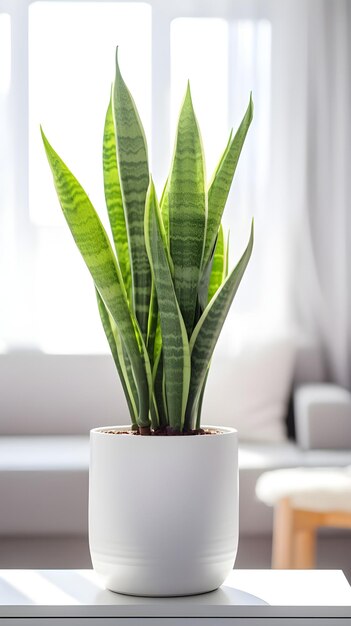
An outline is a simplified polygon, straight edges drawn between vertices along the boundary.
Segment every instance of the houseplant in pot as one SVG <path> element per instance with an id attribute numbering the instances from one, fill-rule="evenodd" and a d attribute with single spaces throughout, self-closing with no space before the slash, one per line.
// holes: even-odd
<path id="1" fill-rule="evenodd" d="M 103 141 L 103 162 L 105 195 L 112 236 L 112 245 L 86 193 L 42 133 L 44 144 L 62 209 L 73 236 L 93 278 L 101 320 L 124 389 L 131 420 L 131 426 L 98 428 L 91 431 L 91 454 L 89 508 L 89 538 L 93 567 L 103 575 L 107 588 L 119 592 L 138 595 L 186 595 L 213 590 L 221 584 L 234 564 L 238 542 L 237 434 L 234 429 L 201 427 L 201 406 L 212 354 L 226 316 L 250 258 L 253 244 L 253 226 L 246 250 L 233 270 L 228 271 L 228 244 L 220 222 L 241 150 L 252 119 L 252 98 L 236 134 L 230 138 L 209 184 L 206 180 L 202 143 L 188 85 L 180 113 L 171 168 L 159 202 L 149 170 L 145 135 L 134 101 L 122 77 L 116 56 L 116 75 L 106 116 Z"/>

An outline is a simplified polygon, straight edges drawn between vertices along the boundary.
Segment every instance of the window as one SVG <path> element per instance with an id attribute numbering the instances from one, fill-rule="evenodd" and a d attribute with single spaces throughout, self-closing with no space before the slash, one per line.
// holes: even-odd
<path id="1" fill-rule="evenodd" d="M 171 22 L 171 139 L 173 143 L 176 130 L 177 119 L 188 78 L 191 85 L 192 97 L 203 139 L 206 158 L 207 175 L 210 176 L 228 139 L 229 130 L 228 115 L 228 94 L 229 90 L 228 69 L 228 23 L 225 19 L 211 18 L 178 18 Z"/>
<path id="2" fill-rule="evenodd" d="M 10 137 L 7 131 L 10 125 L 10 104 L 11 64 L 11 16 L 7 13 L 3 12 L 0 4 L 0 139 L 0 256 L 0 275 L 2 279 L 0 283 L 3 293 L 7 292 L 9 285 L 8 277 L 5 273 L 5 268 L 12 265 L 13 260 L 13 232 L 13 212 L 12 207 L 13 185 L 12 148 Z M 4 306 L 0 304 L 0 351 L 5 349 L 5 329 L 6 317 L 4 313 Z"/>
<path id="3" fill-rule="evenodd" d="M 42 147 L 39 130 L 41 123 L 49 139 L 85 188 L 106 224 L 101 158 L 103 122 L 114 72 L 114 48 L 119 43 L 122 70 L 135 98 L 147 135 L 152 169 L 159 191 L 167 175 L 173 144 L 177 115 L 188 77 L 203 136 L 209 178 L 227 141 L 230 127 L 236 129 L 246 108 L 250 91 L 255 92 L 255 142 L 248 138 L 226 214 L 226 226 L 231 228 L 231 215 L 236 223 L 231 235 L 234 260 L 247 239 L 251 214 L 258 214 L 267 187 L 270 140 L 270 115 L 271 27 L 268 19 L 244 14 L 221 0 L 210 10 L 197 1 L 164 3 L 161 11 L 156 2 L 130 2 L 85 0 L 25 1 L 17 3 L 0 0 L 0 39 L 1 71 L 0 79 L 1 133 L 5 140 L 0 147 L 1 170 L 4 183 L 0 188 L 1 220 L 0 280 L 5 294 L 0 314 L 3 349 L 30 347 L 51 353 L 80 353 L 108 351 L 99 321 L 92 283 L 61 214 Z M 241 306 L 252 298 L 249 288 Z M 13 60 L 11 64 L 11 27 Z"/>
<path id="4" fill-rule="evenodd" d="M 0 97 L 4 97 L 9 91 L 11 72 L 11 19 L 9 14 L 3 13 L 0 16 L 0 57 L 1 61 L 0 84 Z"/>
<path id="5" fill-rule="evenodd" d="M 209 180 L 228 139 L 229 129 L 233 127 L 235 132 L 247 107 L 250 90 L 254 95 L 255 109 L 253 131 L 249 132 L 223 218 L 224 225 L 230 232 L 231 249 L 242 252 L 247 241 L 251 215 L 258 217 L 265 203 L 269 173 L 270 127 L 271 25 L 268 20 L 236 20 L 212 18 L 178 18 L 171 23 L 171 125 L 173 138 L 183 89 L 189 77 L 192 87 L 193 99 L 203 137 L 207 167 L 207 175 Z M 240 288 L 240 297 L 231 311 L 229 316 L 237 316 L 241 309 L 245 314 L 254 306 L 259 306 L 259 284 L 255 283 L 256 295 L 252 291 L 251 285 L 244 281 Z M 238 259 L 238 253 L 234 253 L 231 260 Z M 256 273 L 260 272 L 259 264 L 256 264 Z M 255 257 L 249 263 L 255 263 Z"/>
<path id="6" fill-rule="evenodd" d="M 82 184 L 102 218 L 106 217 L 102 171 L 102 140 L 104 120 L 114 73 L 115 46 L 119 43 L 119 54 L 125 77 L 133 93 L 148 137 L 151 133 L 151 7 L 145 3 L 77 2 L 38 2 L 30 6 L 29 13 L 29 215 L 37 231 L 34 272 L 34 289 L 36 332 L 39 347 L 46 352 L 95 352 L 106 349 L 106 342 L 98 319 L 92 282 L 77 251 L 60 211 L 39 132 L 40 123 L 56 149 Z"/>

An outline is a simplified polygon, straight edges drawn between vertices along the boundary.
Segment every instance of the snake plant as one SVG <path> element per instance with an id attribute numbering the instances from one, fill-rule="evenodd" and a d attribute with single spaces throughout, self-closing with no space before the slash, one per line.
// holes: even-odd
<path id="1" fill-rule="evenodd" d="M 100 317 L 126 397 L 133 429 L 141 434 L 174 434 L 198 432 L 200 428 L 201 408 L 211 357 L 225 319 L 251 256 L 253 241 L 253 224 L 248 244 L 236 267 L 228 272 L 228 242 L 221 224 L 222 215 L 245 138 L 252 119 L 253 106 L 251 97 L 243 119 L 235 135 L 231 134 L 210 182 L 206 180 L 203 146 L 188 84 L 179 117 L 173 156 L 168 178 L 159 202 L 149 169 L 146 139 L 140 118 L 133 99 L 122 77 L 116 53 L 116 74 L 106 115 L 103 140 L 103 167 L 105 196 L 112 237 L 111 241 L 85 191 L 42 133 L 44 145 L 62 210 L 72 234 L 94 281 Z"/>

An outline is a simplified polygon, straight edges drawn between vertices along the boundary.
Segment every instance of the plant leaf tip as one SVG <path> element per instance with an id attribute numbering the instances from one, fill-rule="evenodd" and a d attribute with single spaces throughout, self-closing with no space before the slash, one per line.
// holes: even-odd
<path id="1" fill-rule="evenodd" d="M 51 148 L 50 144 L 44 132 L 42 125 L 40 123 L 40 131 L 43 143 L 46 151 L 50 148 Z"/>
<path id="2" fill-rule="evenodd" d="M 253 116 L 254 106 L 252 95 L 252 91 L 250 91 L 249 107 L 251 116 L 251 120 Z"/>
<path id="3" fill-rule="evenodd" d="M 115 60 L 116 76 L 118 75 L 121 76 L 120 70 L 119 67 L 118 51 L 119 49 L 118 44 L 116 47 L 115 56 Z"/>
<path id="4" fill-rule="evenodd" d="M 253 244 L 254 238 L 254 217 L 252 217 L 251 222 L 251 228 L 250 237 L 252 241 L 252 245 Z"/>

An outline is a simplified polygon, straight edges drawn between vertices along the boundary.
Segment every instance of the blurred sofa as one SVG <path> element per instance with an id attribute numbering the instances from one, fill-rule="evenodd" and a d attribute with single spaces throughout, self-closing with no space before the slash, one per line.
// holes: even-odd
<path id="1" fill-rule="evenodd" d="M 89 443 L 88 430 L 94 426 L 129 423 L 128 416 L 122 390 L 110 356 L 58 356 L 29 352 L 0 355 L 0 567 L 9 565 L 1 563 L 1 540 L 44 537 L 48 541 L 67 537 L 86 542 L 87 530 Z M 242 541 L 260 537 L 269 542 L 272 529 L 272 511 L 255 498 L 255 484 L 261 473 L 268 469 L 299 466 L 338 466 L 351 464 L 351 450 L 301 450 L 288 435 L 293 433 L 292 415 L 287 417 L 289 400 L 293 386 L 302 382 L 321 381 L 324 375 L 318 350 L 309 344 L 292 349 L 285 339 L 279 339 L 277 344 L 263 345 L 232 357 L 224 355 L 217 356 L 209 378 L 207 395 L 203 411 L 205 423 L 237 426 L 240 437 L 239 453 L 240 483 L 240 536 Z M 21 567 L 19 558 L 12 562 Z"/>

